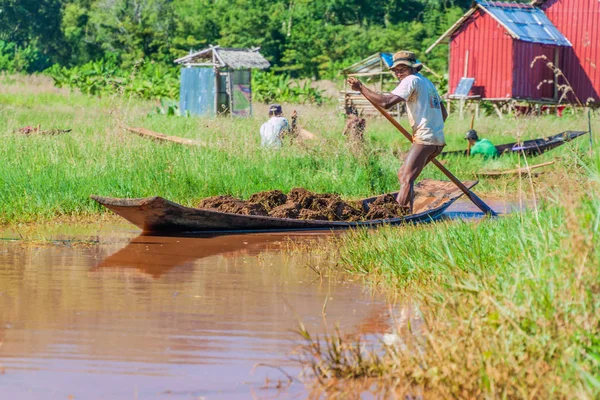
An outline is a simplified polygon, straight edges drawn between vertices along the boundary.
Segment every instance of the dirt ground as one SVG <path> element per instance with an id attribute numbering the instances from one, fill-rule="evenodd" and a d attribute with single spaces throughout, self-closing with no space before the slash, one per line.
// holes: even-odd
<path id="1" fill-rule="evenodd" d="M 338 221 L 356 221 L 393 218 L 403 216 L 403 211 L 399 206 L 394 197 L 390 195 L 379 196 L 366 210 L 361 201 L 343 201 L 338 194 L 319 194 L 311 192 L 303 188 L 294 188 L 287 195 L 278 190 L 267 191 L 254 194 L 246 201 L 230 196 L 215 196 L 204 199 L 198 204 L 198 208 L 247 215 L 256 215 L 283 218 Z"/>

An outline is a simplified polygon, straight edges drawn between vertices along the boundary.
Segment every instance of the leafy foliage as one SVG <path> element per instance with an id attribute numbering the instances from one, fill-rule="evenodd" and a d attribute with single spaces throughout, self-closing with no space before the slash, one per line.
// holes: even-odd
<path id="1" fill-rule="evenodd" d="M 13 42 L 7 42 L 0 40 L 0 71 L 15 72 L 22 72 L 26 73 L 35 71 L 47 66 L 47 60 L 39 51 L 36 47 L 29 45 L 25 47 L 20 47 Z"/>
<path id="2" fill-rule="evenodd" d="M 116 60 L 109 58 L 70 68 L 55 65 L 46 71 L 54 80 L 56 86 L 63 87 L 77 88 L 83 93 L 95 95 L 120 93 L 125 95 L 148 99 L 177 98 L 179 90 L 179 73 L 177 68 L 168 68 L 160 64 L 151 62 L 143 62 L 135 65 L 132 71 L 128 71 L 117 66 Z"/>
<path id="3" fill-rule="evenodd" d="M 149 113 L 149 116 L 157 115 L 174 116 L 188 116 L 188 112 L 182 113 L 180 112 L 179 105 L 178 101 L 173 100 L 169 99 L 160 99 L 160 105 L 155 107 L 153 111 Z"/>
<path id="4" fill-rule="evenodd" d="M 395 51 L 401 48 L 413 49 L 430 68 L 442 72 L 446 65 L 446 50 L 441 47 L 429 55 L 422 54 L 423 50 L 471 5 L 468 0 L 374 0 L 367 2 L 360 0 L 235 0 L 228 1 L 200 0 L 41 0 L 33 3 L 16 0 L 0 0 L 0 40 L 22 50 L 30 47 L 29 54 L 36 57 L 26 65 L 25 72 L 40 71 L 54 63 L 64 66 L 81 66 L 85 71 L 89 62 L 112 57 L 119 68 L 132 69 L 141 58 L 170 66 L 173 59 L 211 44 L 232 47 L 259 47 L 277 72 L 284 72 L 294 78 L 334 78 L 342 67 L 378 51 Z M 2 63 L 0 70 L 19 69 Z"/>
<path id="5" fill-rule="evenodd" d="M 260 102 L 269 103 L 276 101 L 300 104 L 312 103 L 321 105 L 324 101 L 321 90 L 310 87 L 310 81 L 306 81 L 302 84 L 296 81 L 292 81 L 287 75 L 281 74 L 277 75 L 272 72 L 260 73 L 262 72 L 255 72 L 252 77 L 253 93 L 254 99 Z"/>

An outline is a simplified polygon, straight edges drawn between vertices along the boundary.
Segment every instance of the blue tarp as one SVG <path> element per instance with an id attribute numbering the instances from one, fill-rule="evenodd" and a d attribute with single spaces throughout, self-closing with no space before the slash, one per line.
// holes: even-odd
<path id="1" fill-rule="evenodd" d="M 382 58 L 389 69 L 393 63 L 393 57 L 392 53 L 380 53 L 381 58 Z"/>
<path id="2" fill-rule="evenodd" d="M 510 31 L 517 35 L 520 40 L 528 42 L 571 47 L 571 44 L 557 28 L 552 23 L 541 9 L 528 5 L 512 3 L 506 3 L 477 0 L 477 4 L 486 9 L 490 14 Z"/>

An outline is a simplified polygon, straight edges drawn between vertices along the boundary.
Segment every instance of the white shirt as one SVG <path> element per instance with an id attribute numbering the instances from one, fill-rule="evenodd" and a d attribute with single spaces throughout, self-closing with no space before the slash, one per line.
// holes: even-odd
<path id="1" fill-rule="evenodd" d="M 442 146 L 445 145 L 444 132 L 444 123 L 441 110 L 441 99 L 434 85 L 425 77 L 417 73 L 404 78 L 392 93 L 406 101 L 408 118 L 413 131 L 413 142 L 418 144 Z"/>
<path id="2" fill-rule="evenodd" d="M 261 141 L 261 145 L 267 147 L 282 147 L 282 137 L 285 131 L 289 130 L 289 125 L 287 119 L 283 117 L 279 116 L 273 116 L 266 122 L 262 125 L 260 129 Z"/>

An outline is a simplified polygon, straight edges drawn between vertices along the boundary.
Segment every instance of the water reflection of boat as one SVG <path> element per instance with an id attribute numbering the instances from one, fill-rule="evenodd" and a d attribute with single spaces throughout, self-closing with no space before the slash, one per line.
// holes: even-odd
<path id="1" fill-rule="evenodd" d="M 387 224 L 394 225 L 398 224 L 428 222 L 439 218 L 450 205 L 463 194 L 453 183 L 445 181 L 424 180 L 415 186 L 414 214 L 399 218 L 349 222 L 293 219 L 251 215 L 242 215 L 188 207 L 183 206 L 160 197 L 153 197 L 138 199 L 121 199 L 96 196 L 92 196 L 93 199 L 140 228 L 145 232 L 182 232 L 257 231 L 266 230 L 281 231 L 327 229 L 341 229 L 355 227 L 372 227 Z M 362 200 L 364 208 L 368 209 L 370 203 L 374 201 L 377 197 L 372 197 Z M 464 184 L 470 188 L 478 183 L 470 180 Z"/>
<path id="2" fill-rule="evenodd" d="M 173 268 L 185 265 L 199 259 L 219 255 L 226 257 L 238 257 L 246 255 L 254 255 L 261 251 L 279 248 L 284 243 L 295 238 L 293 237 L 269 234 L 260 235 L 246 235 L 242 238 L 236 235 L 226 235 L 198 238 L 174 237 L 141 235 L 133 239 L 123 248 L 105 259 L 92 269 L 92 273 L 108 270 L 126 271 L 140 273 L 148 277 L 157 278 Z"/>
<path id="3" fill-rule="evenodd" d="M 566 131 L 552 136 L 523 141 L 524 142 L 517 142 L 500 145 L 495 146 L 500 155 L 511 154 L 521 154 L 523 153 L 528 156 L 536 156 L 562 145 L 587 133 L 586 131 Z M 456 155 L 463 156 L 467 156 L 467 150 L 457 150 L 455 151 L 442 152 L 441 156 Z"/>

